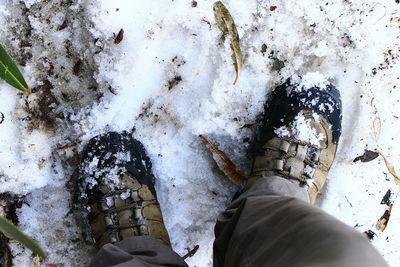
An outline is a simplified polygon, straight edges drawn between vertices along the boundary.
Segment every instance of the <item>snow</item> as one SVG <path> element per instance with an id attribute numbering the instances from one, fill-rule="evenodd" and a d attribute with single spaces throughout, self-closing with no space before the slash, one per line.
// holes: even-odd
<path id="1" fill-rule="evenodd" d="M 48 262 L 66 266 L 85 266 L 95 251 L 87 242 L 84 228 L 73 214 L 71 176 L 76 167 L 72 160 L 92 136 L 112 130 L 128 130 L 135 128 L 134 136 L 144 144 L 152 161 L 158 195 L 174 249 L 181 255 L 187 254 L 187 249 L 199 245 L 198 253 L 186 260 L 190 266 L 210 266 L 212 262 L 213 229 L 216 217 L 229 203 L 236 189 L 217 169 L 210 153 L 198 137 L 202 133 L 215 142 L 239 165 L 245 168 L 244 155 L 255 127 L 242 127 L 254 124 L 263 108 L 267 93 L 293 75 L 304 76 L 305 86 L 323 85 L 327 79 L 341 91 L 343 103 L 343 131 L 336 159 L 328 178 L 327 184 L 318 205 L 341 220 L 362 232 L 372 229 L 377 235 L 372 242 L 391 266 L 398 266 L 400 237 L 397 233 L 400 225 L 399 189 L 381 157 L 369 163 L 353 163 L 353 159 L 367 149 L 380 148 L 399 171 L 399 121 L 400 84 L 398 6 L 395 0 L 367 2 L 362 0 L 297 1 L 293 0 L 261 1 L 224 1 L 235 20 L 241 40 L 244 63 L 237 85 L 232 85 L 235 74 L 229 44 L 218 45 L 220 33 L 215 25 L 212 8 L 213 1 L 198 1 L 195 8 L 190 0 L 114 1 L 78 1 L 0 0 L 0 41 L 16 59 L 34 92 L 29 98 L 0 82 L 0 110 L 6 118 L 0 125 L 0 191 L 26 196 L 24 203 L 17 211 L 20 227 L 41 243 L 49 254 Z M 386 231 L 379 233 L 374 224 L 387 208 L 379 202 L 388 189 L 392 189 L 394 206 Z M 33 261 L 30 253 L 13 243 L 14 266 L 31 266 Z M 54 153 L 56 148 L 77 144 L 78 152 Z M 124 29 L 124 38 L 119 45 L 114 44 L 114 36 Z M 169 90 L 169 81 L 178 76 L 182 78 Z M 79 74 L 72 73 L 79 59 L 82 63 Z M 277 61 L 283 62 L 283 68 L 278 71 L 274 67 Z M 270 5 L 278 6 L 270 12 Z M 321 109 L 333 108 L 326 104 Z M 268 49 L 261 52 L 264 43 Z"/>
<path id="2" fill-rule="evenodd" d="M 318 87 L 322 89 L 320 90 L 324 90 L 328 84 L 325 77 L 320 73 L 318 72 L 311 72 L 304 75 L 301 80 L 301 86 L 296 88 L 303 88 L 305 89 L 307 88 Z"/>
<path id="3" fill-rule="evenodd" d="M 131 192 L 132 191 L 128 190 L 120 194 L 120 198 L 123 200 L 127 199 L 129 196 L 130 198 Z"/>
<path id="4" fill-rule="evenodd" d="M 301 110 L 294 118 L 290 124 L 286 126 L 282 126 L 274 130 L 275 134 L 280 137 L 292 137 L 299 141 L 301 141 L 314 146 L 320 147 L 320 142 L 326 140 L 326 136 L 322 133 L 317 131 L 312 125 L 312 121 L 318 121 L 320 120 L 319 116 L 315 112 L 311 114 L 313 119 L 307 118 Z M 318 119 L 313 118 L 315 117 Z"/>

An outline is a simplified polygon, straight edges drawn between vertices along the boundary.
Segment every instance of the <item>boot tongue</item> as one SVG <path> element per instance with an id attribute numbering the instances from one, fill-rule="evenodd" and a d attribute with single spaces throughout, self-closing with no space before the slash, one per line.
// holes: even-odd
<path id="1" fill-rule="evenodd" d="M 309 111 L 300 111 L 289 124 L 277 128 L 274 132 L 278 137 L 282 137 L 296 140 L 307 144 L 311 146 L 323 149 L 327 147 L 327 130 L 321 122 L 321 116 L 315 112 Z"/>

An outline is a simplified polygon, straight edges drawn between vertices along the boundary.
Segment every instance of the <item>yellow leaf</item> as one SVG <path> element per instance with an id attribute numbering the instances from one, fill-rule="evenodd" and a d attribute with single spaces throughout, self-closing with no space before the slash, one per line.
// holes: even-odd
<path id="1" fill-rule="evenodd" d="M 225 5 L 220 1 L 215 2 L 213 7 L 214 11 L 215 20 L 219 29 L 222 31 L 222 35 L 221 39 L 222 43 L 225 39 L 226 35 L 230 35 L 230 45 L 232 52 L 232 58 L 236 73 L 235 79 L 233 83 L 235 85 L 238 79 L 242 66 L 242 55 L 240 45 L 240 41 L 236 26 L 232 17 Z"/>

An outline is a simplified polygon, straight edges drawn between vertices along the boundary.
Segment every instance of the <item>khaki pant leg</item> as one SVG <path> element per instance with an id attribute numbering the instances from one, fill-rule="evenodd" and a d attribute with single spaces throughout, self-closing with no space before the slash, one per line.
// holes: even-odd
<path id="1" fill-rule="evenodd" d="M 95 257 L 92 260 L 89 267 L 140 267 L 171 266 L 187 267 L 187 265 L 182 258 L 171 249 L 163 244 L 158 240 L 150 236 L 138 236 L 136 237 L 132 237 L 114 244 L 108 244 L 102 247 Z"/>
<path id="2" fill-rule="evenodd" d="M 272 190 L 262 185 L 264 177 L 247 192 L 234 201 L 229 208 L 218 217 L 215 229 L 216 239 L 214 243 L 214 266 L 239 267 L 253 266 L 258 267 L 266 266 L 293 267 L 375 267 L 388 266 L 375 248 L 370 244 L 369 240 L 360 233 L 319 209 L 297 198 L 275 195 L 266 195 L 262 193 Z"/>

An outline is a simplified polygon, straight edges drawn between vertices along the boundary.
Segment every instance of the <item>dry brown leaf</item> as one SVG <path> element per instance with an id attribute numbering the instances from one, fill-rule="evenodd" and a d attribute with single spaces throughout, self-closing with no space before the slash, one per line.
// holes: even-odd
<path id="1" fill-rule="evenodd" d="M 386 166 L 389 172 L 396 180 L 396 182 L 400 182 L 400 177 L 395 171 L 394 166 L 390 163 L 382 152 L 378 149 L 375 150 L 381 155 L 384 160 Z"/>
<path id="2" fill-rule="evenodd" d="M 368 230 L 363 233 L 367 236 L 367 237 L 369 240 L 373 240 L 375 238 L 376 234 L 376 233 L 371 230 Z"/>
<path id="3" fill-rule="evenodd" d="M 193 249 L 188 249 L 188 253 L 182 257 L 184 261 L 186 258 L 190 258 L 194 256 L 198 250 L 199 249 L 199 245 L 195 245 Z"/>
<path id="4" fill-rule="evenodd" d="M 214 3 L 213 9 L 214 11 L 215 20 L 219 29 L 222 31 L 222 35 L 221 40 L 223 42 L 228 34 L 230 37 L 230 45 L 232 52 L 232 58 L 234 65 L 236 73 L 235 79 L 233 83 L 235 85 L 238 79 L 241 70 L 242 64 L 242 55 L 240 45 L 240 41 L 236 26 L 234 21 L 229 11 L 221 1 L 218 1 Z"/>
<path id="5" fill-rule="evenodd" d="M 122 29 L 121 28 L 114 40 L 115 45 L 116 44 L 118 44 L 123 40 L 124 34 L 124 30 Z"/>
<path id="6" fill-rule="evenodd" d="M 365 150 L 363 154 L 364 155 L 358 156 L 353 160 L 353 162 L 357 162 L 359 161 L 363 162 L 367 162 L 371 161 L 375 159 L 379 156 L 379 153 L 375 152 L 376 151 Z"/>
<path id="7" fill-rule="evenodd" d="M 74 75 L 78 76 L 81 70 L 82 64 L 83 63 L 81 59 L 79 59 L 75 64 L 73 68 L 73 71 Z"/>
<path id="8" fill-rule="evenodd" d="M 390 189 L 385 193 L 385 194 L 383 198 L 382 199 L 380 204 L 384 204 L 388 206 L 390 206 L 392 204 L 392 200 L 391 199 L 392 193 Z"/>
<path id="9" fill-rule="evenodd" d="M 221 170 L 229 179 L 233 183 L 238 185 L 241 181 L 245 179 L 245 175 L 243 171 L 239 170 L 234 163 L 230 160 L 228 156 L 223 152 L 213 143 L 207 139 L 204 135 L 199 135 L 200 138 L 206 145 L 212 153 L 214 159 Z"/>
<path id="10" fill-rule="evenodd" d="M 38 168 L 41 170 L 42 169 L 46 166 L 47 163 L 47 159 L 41 159 L 38 164 Z"/>
<path id="11" fill-rule="evenodd" d="M 382 232 L 385 230 L 389 221 L 389 220 L 393 206 L 393 204 L 391 204 L 385 211 L 383 215 L 381 216 L 376 225 L 376 229 Z"/>

